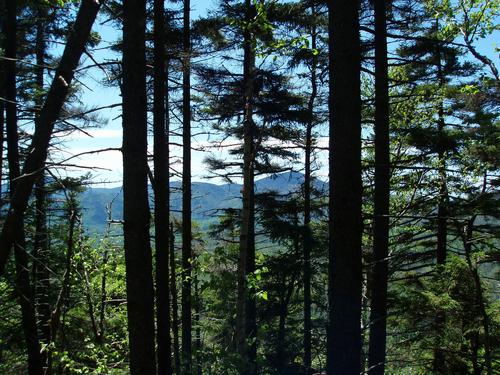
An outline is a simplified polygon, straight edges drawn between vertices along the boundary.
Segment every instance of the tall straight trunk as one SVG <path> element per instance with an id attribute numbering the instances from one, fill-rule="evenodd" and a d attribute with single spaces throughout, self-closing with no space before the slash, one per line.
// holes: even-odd
<path id="1" fill-rule="evenodd" d="M 154 0 L 154 96 L 153 109 L 154 117 L 153 121 L 154 133 L 154 202 L 156 274 L 156 307 L 158 375 L 167 375 L 172 373 L 170 327 L 169 266 L 168 260 L 169 250 L 169 156 L 166 123 L 166 70 L 165 29 L 164 21 L 165 17 L 164 0 Z"/>
<path id="2" fill-rule="evenodd" d="M 146 13 L 145 0 L 124 0 L 123 25 L 123 82 L 122 86 L 123 108 L 123 186 L 124 208 L 124 242 L 126 269 L 127 302 L 130 355 L 130 374 L 150 375 L 156 373 L 154 314 L 154 297 L 152 273 L 152 258 L 149 231 L 149 212 L 147 177 L 148 172 L 147 155 L 147 115 L 145 39 Z"/>
<path id="3" fill-rule="evenodd" d="M 5 39 L 5 56 L 9 59 L 5 65 L 6 111 L 7 148 L 7 153 L 11 199 L 20 175 L 20 164 L 17 119 L 16 61 L 17 55 L 17 4 L 15 0 L 8 0 L 6 4 Z M 40 346 L 38 338 L 36 315 L 30 278 L 28 257 L 26 249 L 24 226 L 24 221 L 22 217 L 16 230 L 14 244 L 17 285 L 21 310 L 22 327 L 26 344 L 28 360 L 28 374 L 33 375 L 42 374 L 42 359 L 40 353 Z"/>
<path id="4" fill-rule="evenodd" d="M 0 214 L 4 204 L 3 183 L 3 171 L 4 149 L 4 143 L 5 121 L 5 104 L 4 100 L 0 100 Z M 0 97 L 5 97 L 5 68 L 6 62 L 2 62 L 0 65 Z M 5 36 L 5 21 L 0 26 L 0 32 Z M 5 49 L 5 37 L 0 42 L 0 48 Z"/>
<path id="5" fill-rule="evenodd" d="M 0 99 L 0 213 L 4 205 L 3 184 L 3 171 L 4 149 L 4 141 L 5 119 L 5 108 L 4 101 Z M 3 63 L 0 67 L 0 96 L 4 96 L 4 74 Z"/>
<path id="6" fill-rule="evenodd" d="M 254 141 L 255 125 L 253 121 L 253 100 L 255 65 L 255 52 L 253 46 L 253 36 L 250 27 L 254 11 L 250 0 L 245 0 L 245 7 L 247 26 L 244 31 L 243 47 L 244 51 L 244 67 L 243 71 L 244 89 L 244 110 L 243 181 L 242 206 L 240 237 L 240 244 L 238 270 L 237 315 L 236 324 L 236 335 L 238 351 L 241 362 L 240 375 L 252 375 L 257 373 L 256 358 L 257 347 L 256 338 L 256 305 L 254 293 L 247 281 L 248 276 L 254 273 L 255 269 L 255 205 L 254 198 L 255 158 L 255 148 Z"/>
<path id="7" fill-rule="evenodd" d="M 310 225 L 311 219 L 311 190 L 312 184 L 311 167 L 312 145 L 312 130 L 314 123 L 314 114 L 315 102 L 317 95 L 317 56 L 313 55 L 311 63 L 311 93 L 308 103 L 308 113 L 310 117 L 309 121 L 306 126 L 306 136 L 304 169 L 304 229 L 303 250 L 304 262 L 303 266 L 304 310 L 303 336 L 304 358 L 304 366 L 307 375 L 310 371 L 312 362 L 311 331 L 312 327 L 311 316 L 311 264 L 310 259 L 313 239 Z M 317 47 L 317 32 L 316 25 L 314 20 L 311 30 L 311 47 L 314 51 Z M 312 11 L 312 16 L 316 18 L 316 9 L 313 4 Z"/>
<path id="8" fill-rule="evenodd" d="M 13 192 L 8 213 L 0 235 L 0 276 L 4 273 L 5 267 L 23 219 L 34 184 L 44 167 L 55 122 L 58 118 L 66 97 L 77 66 L 86 44 L 94 21 L 100 8 L 101 2 L 92 0 L 83 0 L 78 12 L 77 17 L 65 48 L 54 78 L 39 116 L 39 125 L 35 129 L 23 169 L 22 177 L 18 181 Z"/>
<path id="9" fill-rule="evenodd" d="M 361 359 L 361 336 L 360 321 L 361 317 L 362 263 L 361 241 L 362 231 L 361 198 L 362 194 L 361 171 L 361 112 L 360 89 L 360 46 L 358 2 L 347 0 L 329 0 L 329 55 L 330 73 L 329 88 L 330 92 L 329 101 L 330 144 L 329 149 L 329 187 L 330 191 L 329 210 L 329 321 L 327 336 L 327 371 L 329 375 L 360 375 Z"/>
<path id="10" fill-rule="evenodd" d="M 50 340 L 50 303 L 49 298 L 50 284 L 49 265 L 47 265 L 48 259 L 47 204 L 47 195 L 45 187 L 45 176 L 43 172 L 40 177 L 36 182 L 35 191 L 35 232 L 33 248 L 33 256 L 34 262 L 33 271 L 33 276 L 35 287 L 35 303 L 39 321 L 40 337 L 44 344 L 49 344 Z M 36 34 L 35 50 L 36 58 L 36 65 L 35 69 L 37 94 L 35 98 L 35 125 L 39 126 L 39 112 L 43 105 L 44 75 L 45 56 L 47 47 L 45 40 L 47 10 L 44 4 L 38 6 L 37 11 Z M 46 363 L 46 355 L 47 351 L 43 351 L 42 355 L 43 363 Z"/>
<path id="11" fill-rule="evenodd" d="M 192 260 L 192 255 L 191 200 L 191 132 L 190 67 L 191 41 L 190 32 L 190 0 L 184 0 L 183 19 L 183 132 L 182 138 L 183 138 L 182 209 L 182 373 L 185 375 L 192 375 L 192 301 L 191 290 L 192 282 L 191 278 Z"/>
<path id="12" fill-rule="evenodd" d="M 278 325 L 277 340 L 276 349 L 277 365 L 276 367 L 280 373 L 284 371 L 287 364 L 286 361 L 287 360 L 286 355 L 286 323 L 289 312 L 289 305 L 294 289 L 295 279 L 292 277 L 289 284 L 286 287 L 280 300 L 279 307 L 279 314 Z M 283 287 L 286 283 L 286 275 L 283 281 Z M 309 371 L 305 373 L 309 375 Z"/>
<path id="13" fill-rule="evenodd" d="M 373 269 L 371 283 L 370 329 L 369 344 L 369 375 L 383 375 L 385 370 L 386 332 L 387 301 L 388 265 L 389 227 L 390 168 L 389 129 L 389 101 L 387 47 L 387 24 L 386 19 L 387 9 L 386 0 L 375 0 L 374 4 L 375 16 L 375 176 L 374 209 Z"/>
<path id="14" fill-rule="evenodd" d="M 33 275 L 35 284 L 35 301 L 38 317 L 40 333 L 40 339 L 46 344 L 50 341 L 50 301 L 49 297 L 50 289 L 50 284 L 48 243 L 47 212 L 47 202 L 44 175 L 36 182 L 35 195 L 35 234 L 33 247 L 34 269 Z"/>
<path id="15" fill-rule="evenodd" d="M 444 265 L 446 261 L 447 249 L 447 233 L 448 211 L 448 195 L 446 169 L 446 155 L 444 134 L 445 128 L 445 123 L 444 104 L 442 99 L 439 99 L 438 110 L 437 128 L 438 132 L 438 159 L 439 165 L 438 169 L 439 179 L 438 217 L 437 247 L 436 251 L 437 265 Z M 445 79 L 443 69 L 443 60 L 440 42 L 436 46 L 436 58 L 437 76 L 439 87 L 443 88 L 445 84 Z M 436 25 L 436 30 L 438 30 L 440 26 Z"/>
<path id="16" fill-rule="evenodd" d="M 481 321 L 484 332 L 484 361 L 487 375 L 493 375 L 490 327 L 490 320 L 486 308 L 485 300 L 478 269 L 472 262 L 472 248 L 474 241 L 473 234 L 476 215 L 474 215 L 467 223 L 464 229 L 462 239 L 465 252 L 466 261 L 474 282 L 474 286 L 477 303 L 481 317 Z"/>
<path id="17" fill-rule="evenodd" d="M 448 196 L 446 168 L 446 153 L 444 145 L 445 116 L 444 111 L 444 104 L 442 99 L 439 99 L 437 124 L 438 138 L 437 152 L 438 154 L 438 164 L 439 192 L 437 212 L 437 227 L 436 262 L 438 266 L 438 272 L 441 273 L 441 268 L 445 265 L 447 256 Z M 436 342 L 435 344 L 433 364 L 433 371 L 437 373 L 444 373 L 446 365 L 446 356 L 442 348 L 446 315 L 443 310 L 438 310 L 435 319 Z M 443 56 L 439 40 L 436 45 L 436 60 L 437 78 L 440 89 L 445 86 L 445 79 L 443 69 Z M 439 29 L 439 21 L 436 20 L 435 28 L 436 34 Z"/>
<path id="18" fill-rule="evenodd" d="M 180 374 L 181 370 L 179 335 L 178 308 L 178 298 L 176 280 L 176 270 L 175 247 L 175 237 L 173 228 L 173 224 L 171 222 L 170 227 L 170 280 L 171 284 L 170 285 L 172 301 L 172 320 L 173 344 L 173 348 L 175 368 L 175 374 Z"/>
<path id="19" fill-rule="evenodd" d="M 202 342 L 200 321 L 201 307 L 201 299 L 200 295 L 198 274 L 195 268 L 195 272 L 193 280 L 194 286 L 194 304 L 195 336 L 195 340 L 194 342 L 195 346 L 196 360 L 195 365 L 196 371 L 193 372 L 197 375 L 202 375 L 202 369 L 201 354 Z"/>

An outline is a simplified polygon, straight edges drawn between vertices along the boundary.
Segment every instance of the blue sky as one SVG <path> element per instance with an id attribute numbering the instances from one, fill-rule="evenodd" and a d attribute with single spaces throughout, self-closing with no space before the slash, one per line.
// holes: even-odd
<path id="1" fill-rule="evenodd" d="M 82 133 L 74 134 L 66 143 L 67 151 L 61 154 L 54 154 L 54 159 L 59 160 L 65 159 L 72 155 L 105 148 L 119 148 L 121 144 L 121 110 L 119 107 L 103 110 L 100 114 L 108 123 L 100 129 L 94 129 L 89 131 L 92 137 Z M 121 165 L 122 161 L 120 151 L 108 151 L 95 154 L 86 155 L 71 161 L 77 164 L 89 167 L 98 167 L 91 172 L 94 176 L 94 182 L 99 186 L 104 186 L 108 187 L 121 186 L 122 172 Z M 101 83 L 105 76 L 98 68 L 88 69 L 82 82 L 88 87 L 83 89 L 81 101 L 90 107 L 102 107 L 122 102 L 117 87 L 105 87 Z M 102 48 L 112 44 L 120 35 L 110 24 L 102 25 L 100 20 L 94 29 L 101 34 L 102 42 L 94 53 L 94 58 L 100 62 L 120 58 Z M 499 66 L 499 56 L 495 51 L 500 33 L 496 33 L 488 38 L 477 43 L 478 50 L 487 55 Z M 206 152 L 193 151 L 192 156 L 193 181 L 203 181 L 208 174 L 203 163 Z M 201 15 L 205 14 L 206 10 L 214 6 L 215 1 L 199 0 L 192 0 L 192 19 L 195 19 Z M 323 167 L 318 171 L 318 176 L 325 178 L 327 174 L 326 155 L 319 157 Z M 195 148 L 208 145 L 206 137 L 200 136 L 192 141 Z M 173 146 L 170 154 L 180 157 L 181 153 L 179 146 Z M 72 175 L 79 175 L 89 170 L 80 170 L 75 168 L 68 172 Z M 326 146 L 328 142 L 327 138 L 320 140 L 320 146 Z M 219 150 L 211 150 L 216 154 L 224 156 L 226 152 Z M 84 58 L 83 65 L 92 63 L 89 58 Z M 181 170 L 181 165 L 174 165 L 174 169 Z M 216 179 L 209 182 L 223 183 Z"/>

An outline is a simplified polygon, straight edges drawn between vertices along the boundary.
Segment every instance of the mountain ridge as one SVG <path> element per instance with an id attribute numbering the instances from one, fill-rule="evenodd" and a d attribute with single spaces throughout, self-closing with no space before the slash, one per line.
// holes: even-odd
<path id="1" fill-rule="evenodd" d="M 241 206 L 241 191 L 242 185 L 233 183 L 219 185 L 206 182 L 192 182 L 192 216 L 195 221 L 213 221 L 218 211 L 228 208 L 237 208 Z M 90 188 L 81 193 L 81 204 L 85 226 L 92 231 L 99 232 L 105 227 L 107 220 L 106 208 L 112 201 L 112 219 L 121 220 L 123 216 L 123 196 L 121 186 L 112 188 Z M 284 172 L 279 174 L 264 177 L 255 182 L 255 189 L 257 193 L 269 191 L 275 191 L 280 194 L 285 194 L 299 191 L 305 176 L 299 172 Z M 170 185 L 171 193 L 170 201 L 172 213 L 181 212 L 182 202 L 181 181 L 172 181 Z M 321 191 L 327 191 L 327 183 L 318 179 L 314 179 L 314 187 Z M 150 196 L 153 195 L 149 185 Z"/>

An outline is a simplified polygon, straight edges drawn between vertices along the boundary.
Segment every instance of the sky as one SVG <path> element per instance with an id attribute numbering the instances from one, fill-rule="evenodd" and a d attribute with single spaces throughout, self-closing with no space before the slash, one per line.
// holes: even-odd
<path id="1" fill-rule="evenodd" d="M 110 109 L 105 109 L 98 114 L 106 121 L 106 125 L 98 129 L 91 129 L 86 133 L 74 133 L 65 144 L 67 151 L 56 157 L 63 160 L 71 156 L 95 150 L 121 147 L 122 128 L 121 123 L 121 107 L 115 107 Z M 92 171 L 94 186 L 107 187 L 121 186 L 122 174 L 122 157 L 121 152 L 115 150 L 83 155 L 70 161 L 70 163 L 95 169 L 84 169 L 83 172 Z M 86 76 L 82 80 L 85 86 L 80 99 L 87 107 L 104 107 L 121 102 L 119 89 L 115 87 L 107 87 L 101 84 L 102 80 L 106 78 L 101 70 L 94 68 L 86 71 Z M 111 45 L 121 36 L 119 31 L 115 30 L 110 24 L 103 24 L 104 19 L 101 17 L 93 28 L 101 35 L 102 41 L 93 54 L 94 59 L 99 62 L 119 59 L 118 55 L 110 53 L 104 47 Z M 207 174 L 203 163 L 206 153 L 198 151 L 192 151 L 192 159 L 193 181 L 204 181 Z M 192 0 L 192 18 L 196 19 L 208 9 L 211 2 L 210 0 Z M 207 144 L 205 138 L 196 137 L 193 141 L 193 149 Z M 181 157 L 182 151 L 179 146 L 172 146 L 170 151 L 173 156 Z M 74 176 L 82 174 L 82 170 L 78 168 L 72 168 L 69 174 Z M 92 64 L 92 60 L 85 56 L 81 61 L 81 65 Z M 174 165 L 175 170 L 181 170 L 182 165 Z M 150 149 L 152 153 L 152 139 L 150 139 Z M 223 183 L 219 180 L 214 180 L 213 183 Z"/>
<path id="2" fill-rule="evenodd" d="M 105 126 L 97 129 L 91 129 L 86 133 L 74 133 L 65 143 L 65 152 L 54 153 L 54 161 L 63 160 L 72 156 L 102 149 L 117 148 L 121 147 L 121 107 L 116 107 L 100 111 L 99 116 L 105 120 Z M 77 164 L 86 168 L 72 168 L 68 170 L 69 175 L 76 176 L 91 171 L 94 185 L 100 187 L 112 187 L 121 186 L 122 174 L 122 157 L 120 151 L 110 150 L 97 153 L 86 154 L 71 160 L 71 164 Z M 120 103 L 121 99 L 118 87 L 107 87 L 101 84 L 105 76 L 97 67 L 87 70 L 81 81 L 84 86 L 81 96 L 81 100 L 87 107 L 103 107 Z M 207 137 L 201 135 L 193 138 L 192 165 L 192 175 L 193 181 L 204 181 L 214 183 L 225 183 L 220 179 L 206 179 L 209 174 L 203 161 L 208 153 L 196 150 L 202 147 L 206 149 L 209 144 Z M 100 33 L 102 41 L 93 54 L 95 60 L 101 62 L 120 58 L 103 48 L 112 44 L 122 35 L 109 24 L 102 24 L 103 19 L 99 19 L 94 29 Z M 477 46 L 480 51 L 486 54 L 499 66 L 499 56 L 495 51 L 500 33 L 496 32 L 493 36 L 479 42 Z M 215 2 L 210 0 L 192 0 L 192 19 L 196 19 L 201 15 L 205 14 L 206 10 L 214 7 Z M 318 178 L 327 178 L 326 152 L 323 152 L 323 156 L 319 156 L 320 169 L 317 173 Z M 179 158 L 182 152 L 181 147 L 172 145 L 170 151 L 172 156 Z M 221 149 L 210 149 L 216 155 L 224 157 L 226 152 Z M 327 147 L 328 138 L 319 139 L 319 146 Z M 82 59 L 82 65 L 93 64 L 89 57 Z M 179 163 L 172 165 L 175 170 L 180 171 L 182 167 Z M 180 140 L 173 139 L 174 142 L 180 143 Z M 173 179 L 179 179 L 175 175 Z M 150 143 L 152 149 L 152 139 Z"/>

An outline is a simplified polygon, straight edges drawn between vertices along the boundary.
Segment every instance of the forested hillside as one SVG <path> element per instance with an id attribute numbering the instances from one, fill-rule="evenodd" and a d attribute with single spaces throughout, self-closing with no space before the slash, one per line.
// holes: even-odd
<path id="1" fill-rule="evenodd" d="M 216 224 L 221 216 L 229 209 L 241 209 L 241 204 L 240 196 L 241 192 L 241 185 L 236 183 L 218 184 L 199 182 L 192 182 L 192 219 L 206 229 L 212 224 Z M 101 233 L 105 231 L 108 218 L 107 211 L 111 208 L 112 220 L 123 220 L 123 196 L 121 188 L 90 188 L 83 191 L 79 197 L 81 206 L 83 222 L 86 230 L 91 233 Z M 261 193 L 272 192 L 284 195 L 298 195 L 304 180 L 303 174 L 296 172 L 284 172 L 276 175 L 258 180 L 255 185 L 256 191 Z M 182 190 L 180 181 L 172 181 L 170 185 L 170 205 L 173 217 L 179 217 L 182 209 Z M 327 194 L 327 183 L 317 179 L 314 184 L 315 188 L 323 194 Z M 151 188 L 149 186 L 150 204 L 154 204 Z"/>
<path id="2" fill-rule="evenodd" d="M 163 0 L 0 0 L 0 373 L 38 375 L 103 374 L 162 375 L 379 375 L 386 374 L 489 375 L 500 374 L 499 226 L 500 86 L 498 50 L 500 3 L 488 0 L 198 0 L 167 1 Z"/>

